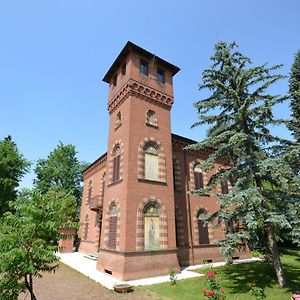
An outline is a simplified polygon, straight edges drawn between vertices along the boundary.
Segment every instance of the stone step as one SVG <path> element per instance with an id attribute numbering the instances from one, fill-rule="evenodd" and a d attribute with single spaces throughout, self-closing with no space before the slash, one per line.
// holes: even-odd
<path id="1" fill-rule="evenodd" d="M 86 258 L 93 260 L 98 260 L 99 254 L 98 252 L 94 253 L 89 253 L 83 256 Z"/>

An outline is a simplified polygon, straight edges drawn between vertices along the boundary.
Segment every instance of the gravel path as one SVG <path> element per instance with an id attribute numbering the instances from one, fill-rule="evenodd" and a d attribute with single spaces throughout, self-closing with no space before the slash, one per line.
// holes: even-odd
<path id="1" fill-rule="evenodd" d="M 109 300 L 115 300 L 119 299 L 123 300 L 168 300 L 148 291 L 142 290 L 138 288 L 133 292 L 128 294 L 119 294 L 113 291 L 108 290 L 99 284 L 88 278 L 76 271 L 61 263 L 55 273 L 45 273 L 43 278 L 34 278 L 34 291 L 38 300 Z M 30 300 L 30 296 L 27 292 L 20 295 L 18 300 Z"/>

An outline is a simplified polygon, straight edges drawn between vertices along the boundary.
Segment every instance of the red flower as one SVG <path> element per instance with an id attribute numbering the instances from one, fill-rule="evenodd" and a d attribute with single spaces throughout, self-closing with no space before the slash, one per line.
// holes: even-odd
<path id="1" fill-rule="evenodd" d="M 215 291 L 210 290 L 208 292 L 207 290 L 207 294 L 210 298 L 210 296 L 213 296 L 214 292 Z"/>
<path id="2" fill-rule="evenodd" d="M 207 293 L 206 289 L 203 289 L 202 292 L 205 297 Z"/>
<path id="3" fill-rule="evenodd" d="M 210 278 L 214 278 L 216 276 L 215 272 L 211 271 L 210 271 L 207 273 L 209 279 Z"/>
<path id="4" fill-rule="evenodd" d="M 223 287 L 219 290 L 223 293 L 224 293 L 224 289 Z"/>

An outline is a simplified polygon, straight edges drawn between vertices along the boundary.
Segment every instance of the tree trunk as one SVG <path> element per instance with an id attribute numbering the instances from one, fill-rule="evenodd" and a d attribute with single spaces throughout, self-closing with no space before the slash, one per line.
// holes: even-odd
<path id="1" fill-rule="evenodd" d="M 25 275 L 25 284 L 27 288 L 30 293 L 31 297 L 31 300 L 37 300 L 33 292 L 33 283 L 32 276 L 33 275 L 29 274 L 29 281 L 28 283 L 27 275 Z"/>
<path id="2" fill-rule="evenodd" d="M 275 238 L 274 227 L 270 224 L 269 223 L 266 227 L 267 236 L 268 240 L 269 248 L 270 249 L 272 254 L 273 262 L 277 277 L 279 285 L 282 288 L 286 286 L 286 281 L 285 277 L 280 258 L 278 249 L 277 242 Z"/>

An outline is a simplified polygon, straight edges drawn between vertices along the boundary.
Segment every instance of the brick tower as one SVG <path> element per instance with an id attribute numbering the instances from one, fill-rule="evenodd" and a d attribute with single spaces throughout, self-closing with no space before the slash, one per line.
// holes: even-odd
<path id="1" fill-rule="evenodd" d="M 105 189 L 103 200 L 103 211 L 101 237 L 97 268 L 114 276 L 127 280 L 141 277 L 168 273 L 171 267 L 175 270 L 179 269 L 176 248 L 175 214 L 174 201 L 172 151 L 170 112 L 173 101 L 173 92 L 172 77 L 178 72 L 179 68 L 128 41 L 102 80 L 109 84 L 108 109 L 110 116 L 109 138 L 107 155 Z"/>

